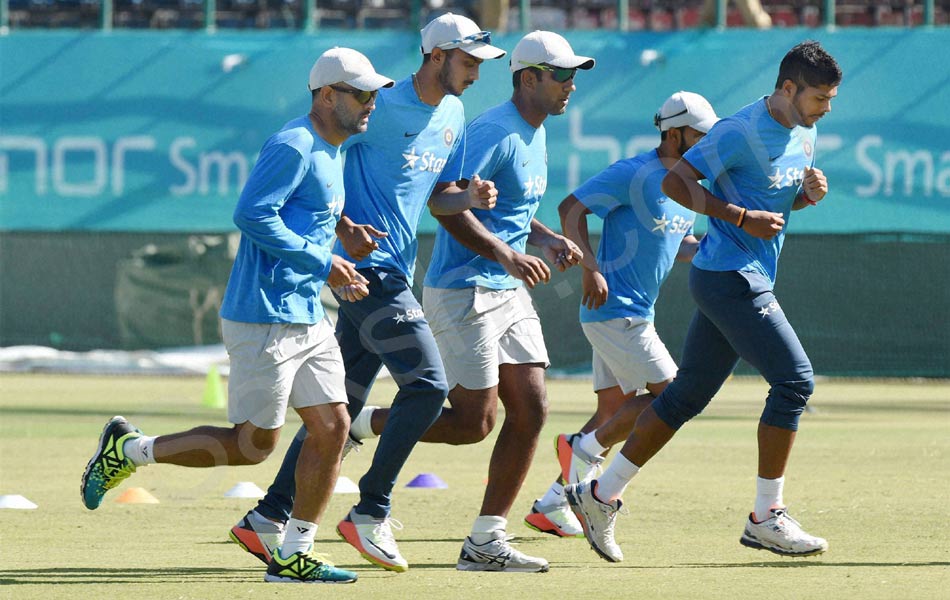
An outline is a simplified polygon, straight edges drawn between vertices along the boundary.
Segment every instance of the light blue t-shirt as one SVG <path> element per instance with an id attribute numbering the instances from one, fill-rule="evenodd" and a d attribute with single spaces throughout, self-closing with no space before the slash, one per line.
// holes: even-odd
<path id="1" fill-rule="evenodd" d="M 710 192 L 719 198 L 750 210 L 764 210 L 782 214 L 785 221 L 782 231 L 771 240 L 757 239 L 732 223 L 710 218 L 708 233 L 702 241 L 692 265 L 705 270 L 758 272 L 775 282 L 778 260 L 794 201 L 801 189 L 805 167 L 814 166 L 817 129 L 798 126 L 788 129 L 773 119 L 768 113 L 764 100 L 758 100 L 733 115 L 718 122 L 706 136 L 684 154 L 684 158 L 710 181 Z"/>
<path id="2" fill-rule="evenodd" d="M 325 316 L 319 294 L 331 269 L 331 242 L 345 202 L 342 165 L 339 148 L 328 143 L 314 130 L 308 116 L 291 121 L 266 141 L 244 187 L 232 217 L 242 235 L 219 315 L 228 320 L 253 323 L 292 323 L 315 324 Z"/>
<path id="3" fill-rule="evenodd" d="M 471 180 L 477 173 L 482 180 L 492 180 L 498 191 L 496 206 L 490 210 L 473 209 L 472 213 L 495 236 L 518 252 L 524 253 L 531 223 L 547 185 L 546 133 L 543 125 L 536 128 L 525 121 L 510 100 L 486 111 L 470 123 L 466 131 L 463 177 Z M 460 244 L 444 228 L 438 227 L 433 254 L 425 280 L 425 286 L 440 288 L 460 288 L 480 286 L 492 289 L 512 289 L 522 286 L 521 281 L 507 274 L 499 262 L 484 258 Z M 451 171 L 457 171 L 455 158 Z"/>
<path id="4" fill-rule="evenodd" d="M 633 316 L 653 321 L 654 308 L 661 286 L 671 269 L 683 238 L 693 233 L 695 213 L 665 196 L 661 189 L 662 181 L 668 170 L 663 166 L 656 149 L 633 157 L 618 161 L 580 186 L 573 195 L 597 216 L 604 220 L 597 256 L 597 262 L 608 284 L 609 292 L 606 303 L 594 310 L 580 305 L 580 322 L 595 322 Z"/>
<path id="5" fill-rule="evenodd" d="M 344 170 L 347 193 L 344 213 L 357 224 L 368 224 L 388 233 L 388 237 L 377 240 L 380 247 L 360 262 L 348 257 L 338 241 L 333 251 L 356 263 L 358 268 L 381 267 L 404 273 L 411 286 L 417 253 L 417 229 L 428 200 L 449 158 L 455 154 L 464 152 L 464 108 L 459 98 L 447 94 L 437 107 L 426 104 L 417 97 L 411 77 L 397 83 L 394 87 L 380 89 L 375 111 L 370 115 L 368 131 L 352 137 L 343 145 L 346 155 Z M 459 179 L 460 171 L 446 174 L 452 180 Z"/>

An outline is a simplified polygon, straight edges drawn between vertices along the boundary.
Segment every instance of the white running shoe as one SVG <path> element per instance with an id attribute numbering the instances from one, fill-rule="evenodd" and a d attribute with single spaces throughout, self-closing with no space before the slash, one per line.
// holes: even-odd
<path id="1" fill-rule="evenodd" d="M 457 564 L 457 570 L 464 571 L 521 572 L 548 572 L 549 564 L 545 559 L 526 555 L 513 548 L 509 542 L 512 538 L 508 536 L 501 530 L 496 530 L 492 532 L 493 539 L 483 544 L 475 544 L 470 537 L 466 537 Z"/>
<path id="2" fill-rule="evenodd" d="M 284 536 L 283 524 L 269 521 L 262 523 L 260 519 L 255 519 L 252 515 L 253 511 L 249 511 L 241 521 L 230 530 L 229 537 L 242 548 L 266 564 L 270 563 L 273 555 L 283 542 Z"/>
<path id="3" fill-rule="evenodd" d="M 351 432 L 346 438 L 342 452 L 341 458 L 341 462 L 346 459 L 346 458 L 351 451 L 360 452 L 360 449 L 363 444 L 362 442 L 353 437 Z"/>
<path id="4" fill-rule="evenodd" d="M 785 508 L 771 509 L 771 517 L 760 523 L 753 522 L 753 514 L 749 515 L 742 535 L 740 539 L 741 544 L 750 548 L 767 550 L 780 555 L 789 556 L 810 556 L 824 553 L 828 548 L 828 543 L 825 539 L 813 536 L 805 532 L 797 521 L 788 514 Z"/>
<path id="5" fill-rule="evenodd" d="M 559 434 L 555 439 L 555 450 L 558 461 L 561 467 L 561 476 L 564 483 L 575 483 L 596 477 L 605 458 L 599 456 L 592 456 L 582 450 L 579 442 L 583 434 L 577 433 L 573 434 Z"/>
<path id="6" fill-rule="evenodd" d="M 582 526 L 571 510 L 565 499 L 564 503 L 553 506 L 542 506 L 539 500 L 535 500 L 529 513 L 524 520 L 526 526 L 539 532 L 546 533 L 560 537 L 584 537 Z"/>
<path id="7" fill-rule="evenodd" d="M 565 492 L 572 509 L 582 525 L 589 544 L 596 553 L 609 562 L 620 562 L 624 559 L 622 551 L 615 541 L 614 530 L 617 515 L 622 505 L 622 501 L 618 499 L 610 503 L 603 503 L 592 494 L 597 480 L 590 480 L 565 486 Z"/>
<path id="8" fill-rule="evenodd" d="M 357 513 L 354 507 L 348 514 L 346 518 L 338 524 L 337 529 L 339 536 L 352 546 L 358 550 L 363 558 L 385 569 L 397 572 L 404 572 L 408 570 L 408 562 L 401 556 L 392 532 L 392 528 L 402 529 L 402 524 L 391 518 L 387 517 L 382 519 Z"/>

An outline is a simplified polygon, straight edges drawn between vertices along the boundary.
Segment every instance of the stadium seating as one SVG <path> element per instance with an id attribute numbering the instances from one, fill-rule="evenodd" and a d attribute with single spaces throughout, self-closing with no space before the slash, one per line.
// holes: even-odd
<path id="1" fill-rule="evenodd" d="M 372 29 L 379 28 L 405 28 L 409 22 L 412 0 L 317 0 L 313 18 L 315 27 Z M 118 28 L 197 29 L 205 27 L 204 0 L 113 0 L 113 26 Z M 9 0 L 9 25 L 11 29 L 32 28 L 96 28 L 100 26 L 100 0 Z M 291 29 L 303 27 L 304 0 L 216 0 L 214 26 L 224 29 Z M 617 0 L 531 0 L 531 27 L 551 29 L 613 29 L 618 27 Z M 922 0 L 840 0 L 836 3 L 835 20 L 836 26 L 908 26 L 922 24 L 924 17 Z M 703 26 L 700 19 L 704 0 L 629 0 L 628 27 L 632 30 L 669 31 Z M 823 21 L 823 0 L 762 0 L 763 7 L 771 18 L 773 27 L 820 26 Z M 479 0 L 421 0 L 422 20 L 448 10 L 478 19 Z M 937 0 L 935 6 L 935 25 L 950 24 L 950 0 Z M 744 27 L 741 15 L 730 1 L 726 17 L 727 27 Z M 518 30 L 520 22 L 518 1 L 510 0 L 509 29 Z"/>

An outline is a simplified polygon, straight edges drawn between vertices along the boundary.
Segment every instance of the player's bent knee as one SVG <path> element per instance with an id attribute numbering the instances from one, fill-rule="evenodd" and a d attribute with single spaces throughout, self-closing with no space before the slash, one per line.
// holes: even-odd
<path id="1" fill-rule="evenodd" d="M 677 430 L 690 420 L 702 412 L 709 402 L 711 398 L 685 396 L 677 393 L 670 386 L 658 397 L 651 404 L 658 417 L 672 429 Z"/>
<path id="2" fill-rule="evenodd" d="M 766 407 L 760 420 L 764 424 L 791 430 L 797 430 L 800 417 L 808 401 L 814 390 L 814 378 L 809 376 L 801 380 L 775 383 L 771 386 L 766 403 Z"/>

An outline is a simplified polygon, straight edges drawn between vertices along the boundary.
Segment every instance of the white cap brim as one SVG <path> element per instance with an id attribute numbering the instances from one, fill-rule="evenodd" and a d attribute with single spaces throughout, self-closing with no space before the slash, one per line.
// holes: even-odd
<path id="1" fill-rule="evenodd" d="M 348 84 L 357 89 L 365 91 L 374 91 L 383 88 L 388 88 L 393 86 L 395 82 L 391 79 L 377 73 L 368 73 L 343 82 Z"/>
<path id="2" fill-rule="evenodd" d="M 458 49 L 460 49 L 474 57 L 484 60 L 500 59 L 508 53 L 505 50 L 485 43 L 478 42 L 471 44 L 467 44 L 463 46 L 458 46 Z"/>
<path id="3" fill-rule="evenodd" d="M 549 65 L 560 68 L 575 68 L 583 70 L 589 70 L 595 66 L 595 59 L 585 56 L 573 55 L 571 56 L 561 57 L 546 61 Z"/>

